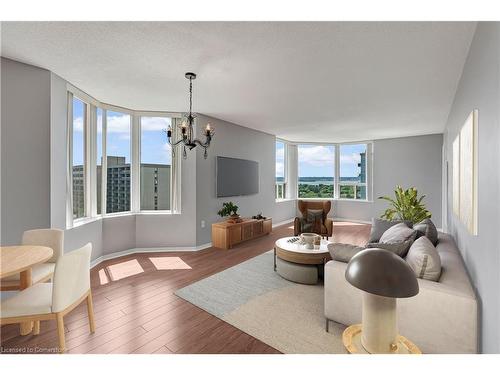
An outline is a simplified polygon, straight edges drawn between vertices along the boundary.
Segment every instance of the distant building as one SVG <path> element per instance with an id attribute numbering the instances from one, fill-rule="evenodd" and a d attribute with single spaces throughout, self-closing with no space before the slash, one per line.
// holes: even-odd
<path id="1" fill-rule="evenodd" d="M 361 154 L 360 152 L 360 163 L 358 163 L 358 167 L 360 167 L 359 182 L 367 184 L 366 183 L 366 152 L 362 152 Z M 359 186 L 356 191 L 356 199 L 366 199 L 366 185 L 365 186 Z"/>
<path id="2" fill-rule="evenodd" d="M 84 195 L 85 187 L 84 169 L 83 165 L 78 165 L 73 167 L 73 187 L 72 191 L 73 197 L 73 218 L 77 218 L 85 216 L 85 200 Z"/>
<path id="3" fill-rule="evenodd" d="M 140 171 L 140 210 L 170 210 L 170 165 L 158 164 L 141 164 Z M 130 164 L 126 163 L 125 157 L 113 156 L 107 156 L 107 170 L 106 213 L 130 211 L 131 193 L 131 181 Z M 73 214 L 75 218 L 84 216 L 85 209 L 84 190 L 84 175 L 83 166 L 73 166 Z M 101 215 L 101 207 L 102 165 L 97 165 L 97 213 Z"/>

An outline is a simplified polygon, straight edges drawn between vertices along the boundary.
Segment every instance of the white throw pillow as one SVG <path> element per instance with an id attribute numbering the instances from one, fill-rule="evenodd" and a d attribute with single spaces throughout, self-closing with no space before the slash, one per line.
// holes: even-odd
<path id="1" fill-rule="evenodd" d="M 441 262 L 439 254 L 434 246 L 427 237 L 424 236 L 417 239 L 411 246 L 405 259 L 415 273 L 418 278 L 430 280 L 434 281 L 438 281 L 441 273 Z"/>
<path id="2" fill-rule="evenodd" d="M 404 223 L 400 223 L 391 227 L 385 231 L 381 237 L 379 242 L 389 244 L 391 244 L 403 242 L 416 237 L 416 231 L 410 228 Z"/>

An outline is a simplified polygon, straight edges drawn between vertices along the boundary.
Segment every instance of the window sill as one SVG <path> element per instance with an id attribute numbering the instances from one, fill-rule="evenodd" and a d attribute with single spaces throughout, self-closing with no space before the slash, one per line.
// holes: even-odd
<path id="1" fill-rule="evenodd" d="M 67 229 L 71 229 L 74 228 L 97 221 L 101 219 L 101 217 L 84 217 L 86 218 L 81 218 L 73 220 L 73 223 L 72 227 L 68 227 Z"/>
<path id="2" fill-rule="evenodd" d="M 326 198 L 328 197 L 320 198 L 302 198 L 298 197 L 297 200 L 310 201 L 320 201 L 324 200 L 337 201 L 355 202 L 366 203 L 372 203 L 375 201 L 371 200 L 354 199 L 344 198 Z"/>
<path id="3" fill-rule="evenodd" d="M 287 198 L 283 199 L 275 199 L 275 202 L 278 203 L 287 202 L 294 201 L 297 199 L 290 198 Z"/>
<path id="4" fill-rule="evenodd" d="M 98 216 L 90 218 L 90 217 L 75 219 L 72 226 L 65 228 L 68 230 L 101 220 L 115 218 L 133 216 L 137 215 L 144 216 L 152 215 L 155 216 L 177 216 L 182 214 L 179 212 L 174 213 L 169 210 L 163 210 L 159 211 L 151 210 L 151 211 L 130 212 L 130 211 L 126 212 L 112 213 Z"/>

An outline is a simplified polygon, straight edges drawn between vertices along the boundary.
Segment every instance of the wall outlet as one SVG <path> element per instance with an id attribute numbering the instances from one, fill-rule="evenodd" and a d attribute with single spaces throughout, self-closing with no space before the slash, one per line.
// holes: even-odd
<path id="1" fill-rule="evenodd" d="M 201 228 L 205 228 L 205 220 L 201 220 Z"/>

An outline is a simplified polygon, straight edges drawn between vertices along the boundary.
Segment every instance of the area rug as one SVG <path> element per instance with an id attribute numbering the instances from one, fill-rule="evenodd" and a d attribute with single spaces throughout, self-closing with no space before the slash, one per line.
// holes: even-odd
<path id="1" fill-rule="evenodd" d="M 342 343 L 342 333 L 346 326 L 330 322 L 330 333 L 325 332 L 324 304 L 324 285 L 303 285 L 290 282 L 280 277 L 273 269 L 273 252 L 270 251 L 176 291 L 176 295 L 212 314 L 265 343 L 284 353 L 298 354 L 315 353 L 330 353 L 345 354 L 346 352 Z"/>

